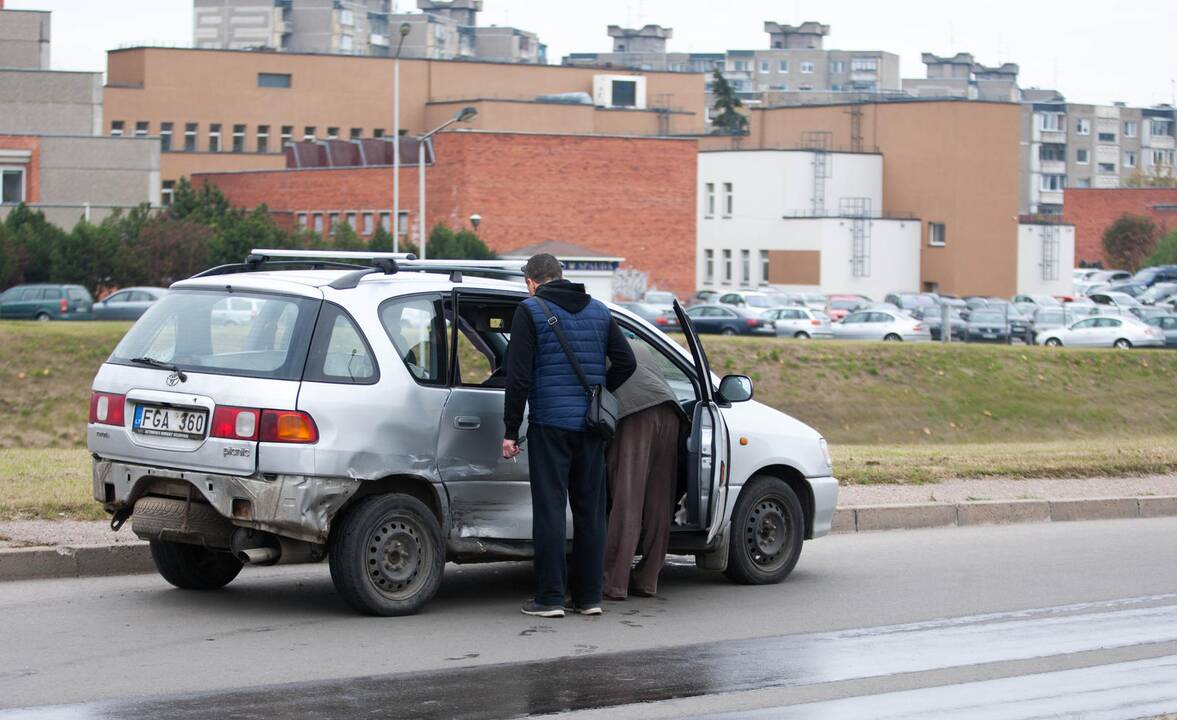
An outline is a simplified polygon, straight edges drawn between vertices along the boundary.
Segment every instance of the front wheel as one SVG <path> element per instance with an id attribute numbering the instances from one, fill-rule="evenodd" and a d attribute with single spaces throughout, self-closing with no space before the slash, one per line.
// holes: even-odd
<path id="1" fill-rule="evenodd" d="M 1113 343 L 1113 347 L 1117 349 L 1132 349 L 1132 343 L 1128 340 L 1124 338 L 1120 338 Z"/>
<path id="2" fill-rule="evenodd" d="M 736 335 L 736 331 L 732 328 L 726 327 L 721 330 L 721 335 L 726 336 L 732 336 Z"/>
<path id="3" fill-rule="evenodd" d="M 733 510 L 728 564 L 724 574 L 732 581 L 743 584 L 773 584 L 783 581 L 794 568 L 799 558 L 803 544 L 804 518 L 800 503 L 794 491 L 781 479 L 769 476 L 755 476 L 744 486 Z"/>
<path id="4" fill-rule="evenodd" d="M 194 590 L 209 590 L 218 589 L 228 584 L 238 575 L 242 568 L 242 564 L 232 553 L 212 550 L 201 546 L 153 539 L 150 543 L 150 553 L 160 575 L 169 583 L 179 588 Z"/>
<path id="5" fill-rule="evenodd" d="M 883 339 L 886 342 L 899 342 L 903 339 L 897 334 L 891 333 L 886 335 Z"/>
<path id="6" fill-rule="evenodd" d="M 802 331 L 798 332 L 794 335 L 795 339 L 802 340 L 808 340 L 812 337 L 806 332 Z"/>
<path id="7" fill-rule="evenodd" d="M 445 559 L 444 541 L 438 520 L 425 504 L 411 496 L 393 493 L 365 498 L 347 512 L 332 534 L 329 561 L 332 579 L 338 593 L 356 610 L 374 615 L 395 616 L 415 614 L 436 594 L 441 582 Z"/>
<path id="8" fill-rule="evenodd" d="M 1050 347 L 1062 347 L 1062 342 L 1057 338 L 1052 337 L 1045 340 L 1044 345 Z"/>

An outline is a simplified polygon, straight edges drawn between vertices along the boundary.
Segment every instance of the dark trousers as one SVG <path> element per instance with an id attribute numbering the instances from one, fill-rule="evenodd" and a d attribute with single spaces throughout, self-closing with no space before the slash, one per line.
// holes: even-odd
<path id="1" fill-rule="evenodd" d="M 602 578 L 606 531 L 605 453 L 603 440 L 587 432 L 569 431 L 533 423 L 528 426 L 527 449 L 533 510 L 534 565 L 536 580 L 535 600 L 538 604 L 563 606 L 567 590 L 575 604 L 582 607 L 600 604 L 602 590 Z M 566 508 L 569 504 L 572 511 L 574 531 L 570 578 L 566 556 Z"/>

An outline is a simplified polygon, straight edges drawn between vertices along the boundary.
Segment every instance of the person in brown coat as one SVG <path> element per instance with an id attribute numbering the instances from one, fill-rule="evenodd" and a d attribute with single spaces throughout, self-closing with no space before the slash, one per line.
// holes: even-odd
<path id="1" fill-rule="evenodd" d="M 607 452 L 608 481 L 612 505 L 608 520 L 603 591 L 605 598 L 617 600 L 625 599 L 629 593 L 646 597 L 656 594 L 658 577 L 667 553 L 677 469 L 682 409 L 650 352 L 641 342 L 630 340 L 638 366 L 633 375 L 614 392 L 619 402 L 619 422 L 616 435 Z M 632 561 L 635 553 L 642 555 L 640 562 L 633 568 Z"/>

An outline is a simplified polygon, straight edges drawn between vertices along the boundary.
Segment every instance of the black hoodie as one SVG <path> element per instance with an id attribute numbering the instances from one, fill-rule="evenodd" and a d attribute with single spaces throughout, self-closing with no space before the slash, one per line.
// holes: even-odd
<path id="1" fill-rule="evenodd" d="M 532 316 L 521 303 L 514 313 L 506 361 L 507 375 L 504 412 L 505 438 L 516 441 L 531 387 L 536 339 L 536 332 Z M 636 368 L 636 361 L 629 345 L 616 322 L 611 320 L 606 350 L 609 363 L 605 384 L 608 391 L 614 391 L 630 377 Z M 586 307 L 591 299 L 582 285 L 561 279 L 540 285 L 536 294 L 546 301 L 556 304 L 568 312 L 578 313 Z"/>

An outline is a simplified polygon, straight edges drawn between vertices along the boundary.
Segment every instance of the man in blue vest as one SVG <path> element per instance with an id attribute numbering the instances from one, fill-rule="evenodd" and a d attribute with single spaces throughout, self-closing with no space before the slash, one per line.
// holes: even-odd
<path id="1" fill-rule="evenodd" d="M 563 279 L 561 263 L 549 253 L 531 256 L 523 270 L 531 297 L 520 304 L 514 315 L 508 349 L 502 456 L 511 460 L 522 450 L 518 435 L 526 403 L 529 407 L 527 445 L 533 512 L 533 533 L 536 595 L 522 606 L 522 613 L 543 617 L 564 617 L 566 596 L 571 595 L 571 609 L 581 614 L 599 616 L 606 537 L 606 505 L 605 442 L 586 429 L 587 393 L 537 299 L 541 298 L 557 320 L 590 383 L 615 391 L 634 371 L 636 364 L 632 350 L 606 306 L 588 295 L 583 286 Z M 574 531 L 570 578 L 565 554 L 566 532 L 565 507 L 572 508 Z"/>

